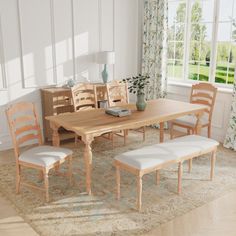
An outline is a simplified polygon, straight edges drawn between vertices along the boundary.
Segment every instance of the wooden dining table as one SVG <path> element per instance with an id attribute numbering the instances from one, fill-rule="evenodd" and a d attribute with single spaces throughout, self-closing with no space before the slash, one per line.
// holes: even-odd
<path id="1" fill-rule="evenodd" d="M 80 136 L 85 145 L 84 152 L 84 156 L 86 171 L 86 190 L 89 195 L 91 194 L 92 154 L 91 143 L 93 142 L 94 138 L 106 133 L 123 130 L 134 129 L 155 124 L 160 124 L 160 142 L 163 142 L 164 138 L 164 122 L 172 120 L 185 115 L 191 114 L 195 115 L 197 119 L 196 130 L 197 134 L 200 134 L 201 130 L 201 118 L 206 108 L 204 105 L 192 104 L 185 102 L 178 101 L 167 99 L 148 100 L 145 111 L 137 111 L 135 104 L 128 104 L 123 106 L 131 110 L 131 115 L 123 117 L 116 117 L 106 114 L 104 109 L 98 109 L 69 113 L 46 117 L 46 119 L 50 121 L 50 126 L 53 131 L 52 141 L 54 146 L 60 146 L 60 141 L 58 129 L 62 127 L 67 130 L 72 131 Z"/>

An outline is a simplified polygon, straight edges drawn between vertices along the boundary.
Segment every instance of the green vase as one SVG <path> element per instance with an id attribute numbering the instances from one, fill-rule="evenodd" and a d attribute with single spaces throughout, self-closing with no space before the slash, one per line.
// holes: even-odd
<path id="1" fill-rule="evenodd" d="M 136 106 L 138 111 L 144 111 L 146 107 L 147 104 L 145 100 L 145 95 L 143 94 L 139 94 L 137 95 L 137 99 Z"/>

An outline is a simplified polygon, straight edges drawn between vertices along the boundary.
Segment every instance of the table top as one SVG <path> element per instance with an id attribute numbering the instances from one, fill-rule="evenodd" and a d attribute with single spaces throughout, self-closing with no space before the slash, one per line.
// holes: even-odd
<path id="1" fill-rule="evenodd" d="M 49 116 L 45 118 L 58 126 L 61 126 L 76 133 L 81 136 L 91 135 L 96 136 L 109 132 L 127 129 L 131 129 L 149 125 L 161 122 L 172 120 L 185 115 L 190 114 L 194 114 L 203 112 L 206 108 L 204 105 L 192 104 L 185 102 L 178 101 L 166 99 L 148 100 L 145 111 L 136 111 L 136 104 L 128 104 L 122 107 L 130 109 L 132 113 L 130 116 L 120 117 L 116 117 L 106 114 L 104 109 L 96 109 L 71 113 L 62 114 L 54 116 Z"/>

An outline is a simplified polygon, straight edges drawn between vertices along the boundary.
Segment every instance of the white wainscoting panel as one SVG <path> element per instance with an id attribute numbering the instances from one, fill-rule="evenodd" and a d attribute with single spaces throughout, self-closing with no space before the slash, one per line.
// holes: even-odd
<path id="1" fill-rule="evenodd" d="M 21 35 L 22 56 L 24 75 L 24 83 L 26 88 L 30 88 L 52 84 L 55 82 L 53 66 L 53 51 L 52 46 L 53 42 L 52 37 L 51 10 L 51 0 L 46 0 L 42 1 L 36 0 L 19 0 L 19 12 Z"/>
<path id="2" fill-rule="evenodd" d="M 114 50 L 116 54 L 116 64 L 108 66 L 110 79 L 114 78 L 119 79 L 137 74 L 138 68 L 137 61 L 138 49 L 138 41 L 140 44 L 140 29 L 141 29 L 138 12 L 139 1 L 135 0 L 17 0 L 0 0 L 0 7 L 0 114 L 0 150 L 12 147 L 11 140 L 5 115 L 5 110 L 10 104 L 22 101 L 30 101 L 35 102 L 42 122 L 41 101 L 39 89 L 44 86 L 59 85 L 65 84 L 69 78 L 74 78 L 81 82 L 88 81 L 102 82 L 100 73 L 103 66 L 95 63 L 94 56 L 98 51 L 109 51 Z"/>

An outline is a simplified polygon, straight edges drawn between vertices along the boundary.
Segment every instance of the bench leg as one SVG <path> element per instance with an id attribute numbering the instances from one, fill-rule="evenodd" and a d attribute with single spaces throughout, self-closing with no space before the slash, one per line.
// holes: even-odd
<path id="1" fill-rule="evenodd" d="M 189 159 L 188 162 L 188 172 L 190 173 L 192 170 L 192 159 Z"/>
<path id="2" fill-rule="evenodd" d="M 117 192 L 116 196 L 117 200 L 120 200 L 120 170 L 119 166 L 116 166 L 116 178 L 117 188 Z"/>
<path id="3" fill-rule="evenodd" d="M 160 170 L 157 170 L 156 173 L 156 185 L 159 185 L 160 183 Z"/>
<path id="4" fill-rule="evenodd" d="M 137 207 L 138 211 L 141 211 L 142 201 L 142 176 L 138 175 L 137 178 Z"/>
<path id="5" fill-rule="evenodd" d="M 183 167 L 182 169 L 182 163 L 181 161 L 178 165 L 178 194 L 181 194 L 182 190 L 182 175 L 183 169 L 182 171 Z"/>
<path id="6" fill-rule="evenodd" d="M 215 163 L 216 157 L 216 150 L 214 150 L 211 155 L 211 169 L 210 176 L 210 180 L 213 180 L 214 174 Z"/>

